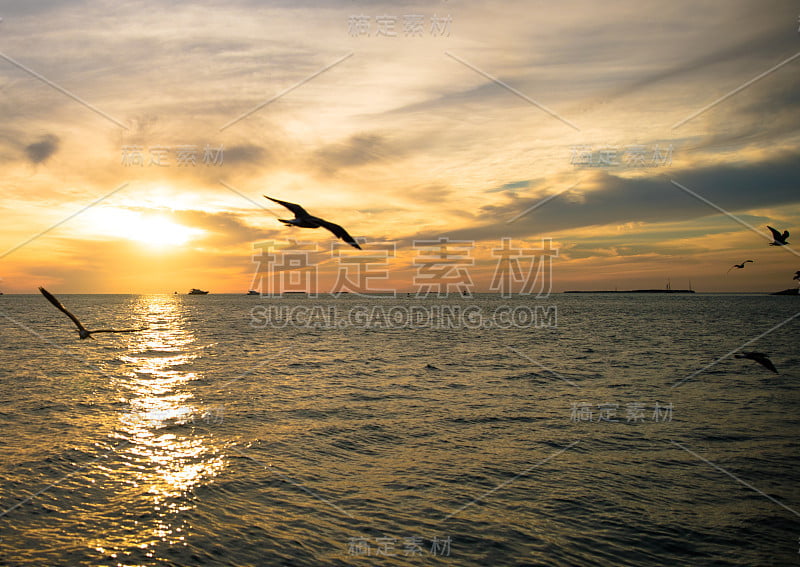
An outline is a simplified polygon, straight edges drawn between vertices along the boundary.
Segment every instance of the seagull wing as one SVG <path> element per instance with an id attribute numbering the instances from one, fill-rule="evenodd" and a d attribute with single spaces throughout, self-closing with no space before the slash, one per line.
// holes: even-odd
<path id="1" fill-rule="evenodd" d="M 770 226 L 766 226 L 770 231 L 772 233 L 774 241 L 775 240 L 780 240 L 783 238 L 780 232 L 774 228 Z"/>
<path id="2" fill-rule="evenodd" d="M 64 307 L 58 299 L 45 289 L 43 287 L 39 287 L 39 290 L 46 299 L 58 309 L 68 316 L 74 323 L 80 331 L 86 331 L 85 327 L 81 323 L 75 316 Z"/>
<path id="3" fill-rule="evenodd" d="M 768 369 L 775 373 L 779 373 L 776 368 L 772 362 L 764 353 L 758 352 L 745 352 L 740 354 L 736 354 L 735 358 L 749 359 L 757 362 Z"/>
<path id="4" fill-rule="evenodd" d="M 742 263 L 754 263 L 754 260 L 744 260 L 746 261 Z"/>
<path id="5" fill-rule="evenodd" d="M 730 267 L 726 273 L 727 274 L 734 268 L 738 266 L 736 265 L 734 265 Z"/>
<path id="6" fill-rule="evenodd" d="M 299 205 L 292 203 L 287 202 L 272 198 L 264 195 L 264 197 L 285 207 L 295 214 L 296 217 L 310 216 L 308 212 L 304 208 Z"/>
<path id="7" fill-rule="evenodd" d="M 362 249 L 355 240 L 344 228 L 337 224 L 326 221 L 323 219 L 317 219 L 322 227 L 326 228 L 328 230 L 336 236 L 356 248 L 360 250 Z"/>
<path id="8" fill-rule="evenodd" d="M 779 373 L 774 365 L 771 360 L 764 355 L 759 353 L 759 354 L 753 356 L 752 359 L 759 363 L 776 374 Z"/>

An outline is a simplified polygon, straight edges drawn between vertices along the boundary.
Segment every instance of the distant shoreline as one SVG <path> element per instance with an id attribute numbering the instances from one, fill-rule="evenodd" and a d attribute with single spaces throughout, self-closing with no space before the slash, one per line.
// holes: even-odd
<path id="1" fill-rule="evenodd" d="M 679 294 L 712 295 L 797 295 L 795 288 L 781 292 L 759 291 L 712 291 L 648 289 L 636 290 L 581 290 L 553 291 L 548 295 L 553 296 L 569 294 Z M 171 292 L 143 293 L 62 293 L 59 295 L 136 296 L 158 295 L 178 297 L 183 297 L 187 294 L 175 294 Z M 207 296 L 237 296 L 248 297 L 248 294 L 239 292 L 219 292 Z M 19 296 L 38 296 L 38 293 L 27 293 L 5 292 L 1 295 L 6 297 Z M 498 292 L 473 292 L 473 296 L 502 296 Z M 396 299 L 405 299 L 413 297 L 414 292 L 398 292 Z M 349 294 L 344 297 L 359 297 L 364 296 L 368 297 L 372 294 Z M 305 293 L 291 294 L 283 297 L 304 297 Z M 327 297 L 332 295 L 325 292 L 319 292 L 316 297 Z M 452 292 L 447 297 L 464 297 L 459 293 Z M 420 297 L 419 299 L 426 300 L 437 299 L 433 293 L 429 298 Z M 277 296 L 265 296 L 263 297 L 281 298 Z M 527 296 L 516 295 L 518 298 Z M 374 294 L 379 297 L 381 293 Z M 381 299 L 388 299 L 382 296 Z"/>
<path id="2" fill-rule="evenodd" d="M 667 289 L 640 289 L 638 290 L 625 290 L 621 291 L 615 290 L 604 290 L 592 291 L 576 290 L 564 291 L 565 294 L 588 293 L 601 293 L 605 294 L 610 293 L 658 293 L 656 294 L 667 293 L 692 294 L 697 293 L 693 290 L 683 290 L 675 289 L 677 290 Z"/>

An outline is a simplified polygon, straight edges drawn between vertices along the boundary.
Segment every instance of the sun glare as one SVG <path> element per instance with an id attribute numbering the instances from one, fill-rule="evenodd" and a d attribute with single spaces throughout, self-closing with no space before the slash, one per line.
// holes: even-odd
<path id="1" fill-rule="evenodd" d="M 130 240 L 152 246 L 180 246 L 203 232 L 198 229 L 186 227 L 174 222 L 160 214 L 146 214 L 135 211 L 111 208 L 96 211 L 91 220 L 91 227 L 93 232 Z"/>

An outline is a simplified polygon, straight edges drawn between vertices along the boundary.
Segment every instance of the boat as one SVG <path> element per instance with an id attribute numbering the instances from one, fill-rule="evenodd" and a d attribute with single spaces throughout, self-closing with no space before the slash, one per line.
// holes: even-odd
<path id="1" fill-rule="evenodd" d="M 254 290 L 249 290 L 247 293 L 247 295 L 251 296 L 254 295 L 260 295 L 260 293 L 258 291 Z"/>
<path id="2" fill-rule="evenodd" d="M 188 295 L 205 295 L 209 293 L 209 291 L 207 291 L 201 290 L 197 288 L 192 288 L 188 293 Z"/>

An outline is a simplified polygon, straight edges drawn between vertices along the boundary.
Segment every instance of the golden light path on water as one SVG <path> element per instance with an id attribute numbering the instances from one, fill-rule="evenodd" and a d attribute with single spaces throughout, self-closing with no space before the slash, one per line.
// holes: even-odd
<path id="1" fill-rule="evenodd" d="M 183 513 L 193 508 L 191 491 L 199 484 L 217 475 L 224 466 L 224 458 L 215 452 L 203 430 L 193 427 L 204 411 L 196 405 L 189 384 L 200 377 L 190 370 L 192 362 L 200 356 L 195 336 L 186 327 L 186 308 L 180 296 L 141 296 L 133 307 L 134 318 L 149 330 L 128 335 L 127 354 L 119 358 L 130 369 L 119 384 L 120 397 L 128 400 L 131 409 L 119 420 L 118 439 L 128 443 L 121 452 L 126 458 L 124 470 L 110 468 L 107 472 L 110 476 L 118 475 L 139 508 L 144 504 L 148 508 L 139 514 L 141 521 L 135 530 L 126 530 L 124 542 L 117 537 L 111 541 L 100 537 L 93 547 L 115 559 L 123 549 L 141 548 L 152 559 L 153 553 L 147 550 L 162 542 L 171 545 L 185 545 L 188 523 Z"/>

